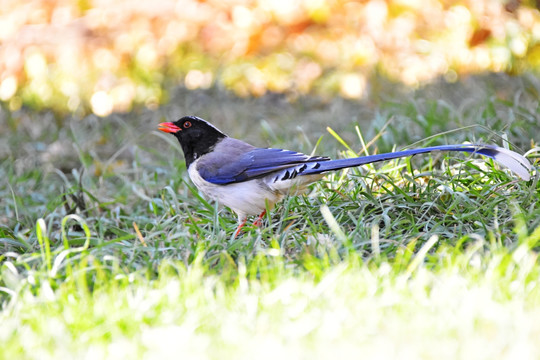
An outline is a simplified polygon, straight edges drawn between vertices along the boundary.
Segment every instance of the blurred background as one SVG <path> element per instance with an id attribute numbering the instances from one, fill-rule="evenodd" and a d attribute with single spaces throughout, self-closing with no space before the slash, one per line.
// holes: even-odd
<path id="1" fill-rule="evenodd" d="M 0 15 L 0 99 L 13 111 L 25 106 L 83 115 L 93 113 L 99 116 L 129 111 L 135 106 L 143 105 L 151 109 L 166 101 L 171 90 L 179 86 L 189 89 L 205 89 L 215 86 L 229 90 L 240 96 L 260 96 L 270 92 L 286 93 L 290 98 L 310 92 L 323 97 L 340 96 L 354 99 L 366 97 L 373 77 L 380 77 L 415 88 L 438 78 L 452 83 L 469 74 L 483 72 L 522 73 L 540 68 L 540 15 L 536 1 L 503 0 L 374 0 L 352 1 L 308 0 L 159 0 L 36 0 L 30 1 L 2 0 Z"/>

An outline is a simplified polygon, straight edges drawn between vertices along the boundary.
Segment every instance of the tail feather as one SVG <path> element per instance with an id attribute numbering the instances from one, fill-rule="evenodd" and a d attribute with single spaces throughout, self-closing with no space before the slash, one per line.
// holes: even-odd
<path id="1" fill-rule="evenodd" d="M 418 154 L 442 151 L 453 151 L 466 152 L 483 155 L 493 159 L 500 164 L 508 168 L 524 180 L 529 180 L 531 176 L 530 174 L 532 167 L 528 160 L 521 155 L 513 151 L 493 145 L 443 145 L 423 148 L 406 150 L 397 152 L 372 155 L 362 157 L 318 162 L 320 166 L 316 168 L 309 168 L 303 171 L 301 175 L 318 174 L 323 172 L 358 166 L 376 162 L 411 156 Z"/>

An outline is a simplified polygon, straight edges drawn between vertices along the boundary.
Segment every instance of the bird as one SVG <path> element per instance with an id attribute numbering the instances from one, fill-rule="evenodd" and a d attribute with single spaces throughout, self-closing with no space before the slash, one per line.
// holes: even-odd
<path id="1" fill-rule="evenodd" d="M 302 193 L 312 183 L 320 179 L 328 172 L 393 159 L 431 152 L 466 152 L 485 156 L 493 159 L 500 164 L 508 168 L 524 180 L 529 180 L 532 167 L 525 157 L 513 151 L 493 145 L 477 144 L 441 145 L 359 157 L 332 160 L 324 156 L 312 156 L 294 151 L 275 148 L 260 148 L 229 136 L 207 121 L 197 116 L 185 116 L 176 121 L 159 123 L 158 130 L 174 135 L 178 140 L 183 151 L 188 174 L 195 186 L 207 197 L 231 209 L 238 217 L 238 226 L 234 234 L 234 239 L 239 235 L 249 216 L 260 214 L 253 224 L 260 225 L 267 209 L 272 209 L 285 195 Z"/>

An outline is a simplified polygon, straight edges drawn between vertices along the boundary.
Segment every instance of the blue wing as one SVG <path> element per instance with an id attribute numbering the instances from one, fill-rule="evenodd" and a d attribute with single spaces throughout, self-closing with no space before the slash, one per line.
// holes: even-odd
<path id="1" fill-rule="evenodd" d="M 230 154 L 226 157 L 222 154 L 216 151 L 206 155 L 198 161 L 197 168 L 202 178 L 210 183 L 222 185 L 245 181 L 266 176 L 275 172 L 286 169 L 309 163 L 317 163 L 323 161 L 329 161 L 330 159 L 326 157 L 314 156 L 309 156 L 302 153 L 286 150 L 271 148 L 253 148 L 251 151 L 235 156 L 231 159 Z"/>

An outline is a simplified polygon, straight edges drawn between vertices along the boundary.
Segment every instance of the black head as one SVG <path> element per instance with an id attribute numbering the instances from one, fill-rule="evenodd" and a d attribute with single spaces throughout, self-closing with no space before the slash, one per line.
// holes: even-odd
<path id="1" fill-rule="evenodd" d="M 159 130 L 173 134 L 179 141 L 184 152 L 187 168 L 194 161 L 201 156 L 213 150 L 217 143 L 228 136 L 206 121 L 195 116 L 186 116 L 174 122 L 165 122 L 159 124 Z"/>

